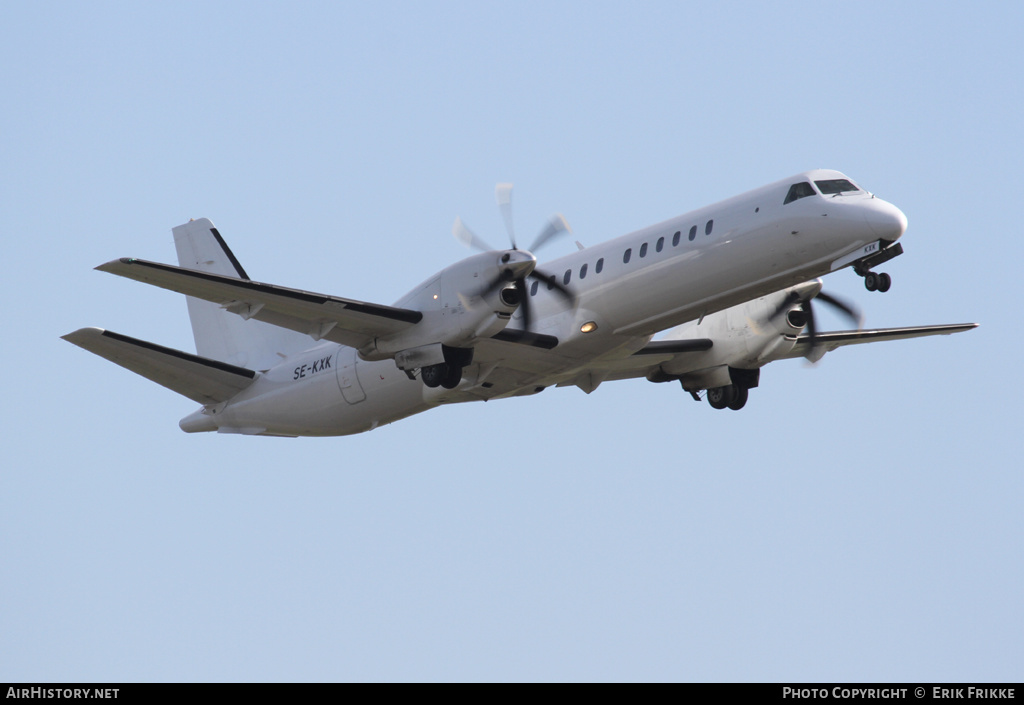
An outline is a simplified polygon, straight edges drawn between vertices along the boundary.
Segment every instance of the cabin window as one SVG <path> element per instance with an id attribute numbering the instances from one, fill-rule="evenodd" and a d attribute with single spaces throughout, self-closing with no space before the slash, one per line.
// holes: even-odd
<path id="1" fill-rule="evenodd" d="M 627 263 L 630 261 L 631 255 L 631 248 L 627 248 L 624 253 L 623 258 L 623 263 Z"/>
<path id="2" fill-rule="evenodd" d="M 697 226 L 695 225 L 691 227 L 691 228 L 688 235 L 688 238 L 691 242 L 695 239 L 697 231 Z"/>
<path id="3" fill-rule="evenodd" d="M 705 233 L 706 235 L 710 235 L 712 231 L 713 227 L 713 219 L 708 221 L 707 222 L 705 228 Z"/>
<path id="4" fill-rule="evenodd" d="M 639 252 L 639 256 L 642 258 L 646 256 L 648 247 L 647 243 L 643 243 L 640 248 Z"/>
<path id="5" fill-rule="evenodd" d="M 581 267 L 580 269 L 579 276 L 580 279 L 584 279 L 586 277 L 588 266 L 585 262 Z"/>
<path id="6" fill-rule="evenodd" d="M 661 252 L 663 250 L 665 238 L 664 237 L 660 237 L 657 242 L 656 245 L 656 250 L 657 252 Z"/>
<path id="7" fill-rule="evenodd" d="M 805 197 L 817 195 L 809 182 L 801 182 L 791 186 L 784 201 L 784 205 Z"/>
<path id="8" fill-rule="evenodd" d="M 602 257 L 596 262 L 595 269 L 595 273 L 601 273 L 603 269 L 603 265 L 604 261 Z"/>
<path id="9" fill-rule="evenodd" d="M 532 283 L 530 293 L 531 296 L 535 296 L 537 293 L 539 285 L 539 281 L 535 280 Z"/>
<path id="10" fill-rule="evenodd" d="M 681 236 L 681 231 L 676 231 L 673 236 L 672 245 L 673 247 L 678 246 Z"/>
<path id="11" fill-rule="evenodd" d="M 831 195 L 845 192 L 858 191 L 862 190 L 847 179 L 836 179 L 834 180 L 829 180 L 815 181 L 815 183 L 823 195 Z"/>
<path id="12" fill-rule="evenodd" d="M 567 269 L 564 274 L 563 277 L 563 284 L 567 285 L 569 282 L 571 278 L 571 269 Z"/>

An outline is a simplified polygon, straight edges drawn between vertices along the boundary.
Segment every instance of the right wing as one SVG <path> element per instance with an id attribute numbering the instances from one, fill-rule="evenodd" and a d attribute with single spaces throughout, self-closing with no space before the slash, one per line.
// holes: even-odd
<path id="1" fill-rule="evenodd" d="M 137 259 L 122 258 L 99 266 L 97 270 L 114 274 L 215 303 L 245 319 L 254 319 L 309 335 L 315 340 L 324 339 L 359 349 L 377 338 L 394 334 L 422 320 L 422 312 L 336 297 Z"/>
<path id="2" fill-rule="evenodd" d="M 251 370 L 176 350 L 98 328 L 83 328 L 61 337 L 78 346 L 204 405 L 226 401 L 253 383 L 256 373 Z"/>

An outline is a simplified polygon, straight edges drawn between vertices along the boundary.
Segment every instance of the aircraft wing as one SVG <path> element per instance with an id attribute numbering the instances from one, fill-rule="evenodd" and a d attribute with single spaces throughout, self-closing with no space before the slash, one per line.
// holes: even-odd
<path id="1" fill-rule="evenodd" d="M 479 363 L 480 375 L 474 385 L 463 391 L 471 398 L 490 399 L 536 393 L 549 385 L 566 386 L 577 386 L 589 393 L 605 381 L 642 377 L 655 370 L 663 363 L 681 354 L 696 354 L 711 350 L 714 341 L 706 338 L 682 340 L 653 341 L 633 353 L 616 354 L 580 365 L 579 357 L 567 357 L 557 347 L 558 339 L 550 335 L 530 333 L 515 329 L 507 329 L 489 339 L 476 344 L 474 360 Z"/>
<path id="2" fill-rule="evenodd" d="M 256 373 L 251 370 L 161 346 L 99 328 L 83 328 L 61 337 L 78 346 L 204 405 L 228 400 L 253 383 Z"/>
<path id="3" fill-rule="evenodd" d="M 849 345 L 939 335 L 947 335 L 966 331 L 978 327 L 976 323 L 937 325 L 851 331 L 841 331 L 820 333 L 815 335 L 815 347 L 826 352 L 830 352 L 842 346 Z M 800 335 L 793 349 L 788 353 L 780 357 L 780 359 L 795 358 L 806 356 L 811 350 L 809 336 Z"/>
<path id="4" fill-rule="evenodd" d="M 137 259 L 121 258 L 96 267 L 100 271 L 107 272 L 215 303 L 236 314 L 309 335 L 316 340 L 323 339 L 358 348 L 378 337 L 393 334 L 422 320 L 422 312 L 341 298 Z"/>
<path id="5" fill-rule="evenodd" d="M 508 351 L 487 379 L 490 395 L 479 389 L 479 396 L 508 396 L 538 391 L 555 376 L 557 386 L 578 386 L 588 394 L 604 381 L 640 378 L 656 373 L 663 364 L 671 360 L 688 365 L 690 371 L 696 371 L 710 364 L 702 354 L 714 348 L 714 341 L 707 338 L 653 341 L 627 357 L 600 360 L 559 379 L 557 371 L 560 361 L 551 356 L 559 350 L 532 349 Z M 823 354 L 842 346 L 847 345 L 959 333 L 975 328 L 977 323 L 958 324 L 820 333 L 816 335 L 817 350 Z M 808 336 L 800 336 L 792 351 L 775 359 L 797 358 L 805 356 L 810 349 Z M 499 351 L 480 345 L 480 359 L 491 357 L 501 358 Z"/>

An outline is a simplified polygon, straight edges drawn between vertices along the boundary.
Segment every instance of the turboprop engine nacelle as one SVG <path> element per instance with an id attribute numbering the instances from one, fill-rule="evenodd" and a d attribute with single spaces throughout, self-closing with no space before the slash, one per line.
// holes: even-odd
<path id="1" fill-rule="evenodd" d="M 821 290 L 821 281 L 812 281 L 711 314 L 700 321 L 688 323 L 673 330 L 665 339 L 710 338 L 714 345 L 702 354 L 702 370 L 725 368 L 755 369 L 790 352 L 807 323 L 807 315 L 800 306 L 800 300 L 812 298 Z M 694 376 L 692 359 L 680 359 L 676 367 L 671 360 L 661 366 L 658 377 L 679 378 L 689 371 L 689 376 Z M 693 388 L 704 388 L 694 378 Z"/>
<path id="2" fill-rule="evenodd" d="M 472 256 L 445 269 L 410 292 L 395 305 L 423 312 L 423 319 L 415 325 L 392 336 L 376 338 L 372 343 L 360 349 L 359 354 L 365 360 L 395 359 L 401 369 L 411 369 L 443 361 L 441 345 L 451 348 L 472 348 L 477 341 L 493 336 L 503 329 L 519 306 L 526 287 L 517 287 L 515 281 L 526 279 L 536 266 L 536 258 L 529 252 L 514 249 L 488 252 Z"/>

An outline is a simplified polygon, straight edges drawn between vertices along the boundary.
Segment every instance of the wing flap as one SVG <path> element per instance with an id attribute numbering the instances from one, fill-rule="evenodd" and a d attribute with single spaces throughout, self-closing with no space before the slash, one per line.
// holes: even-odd
<path id="1" fill-rule="evenodd" d="M 100 265 L 96 269 L 215 303 L 247 319 L 251 318 L 309 335 L 316 340 L 325 339 L 358 349 L 376 338 L 396 333 L 422 320 L 421 312 L 336 297 L 137 259 L 123 258 Z"/>
<path id="2" fill-rule="evenodd" d="M 91 326 L 77 330 L 61 338 L 204 405 L 228 400 L 253 383 L 256 373 L 251 370 L 187 353 Z"/>

